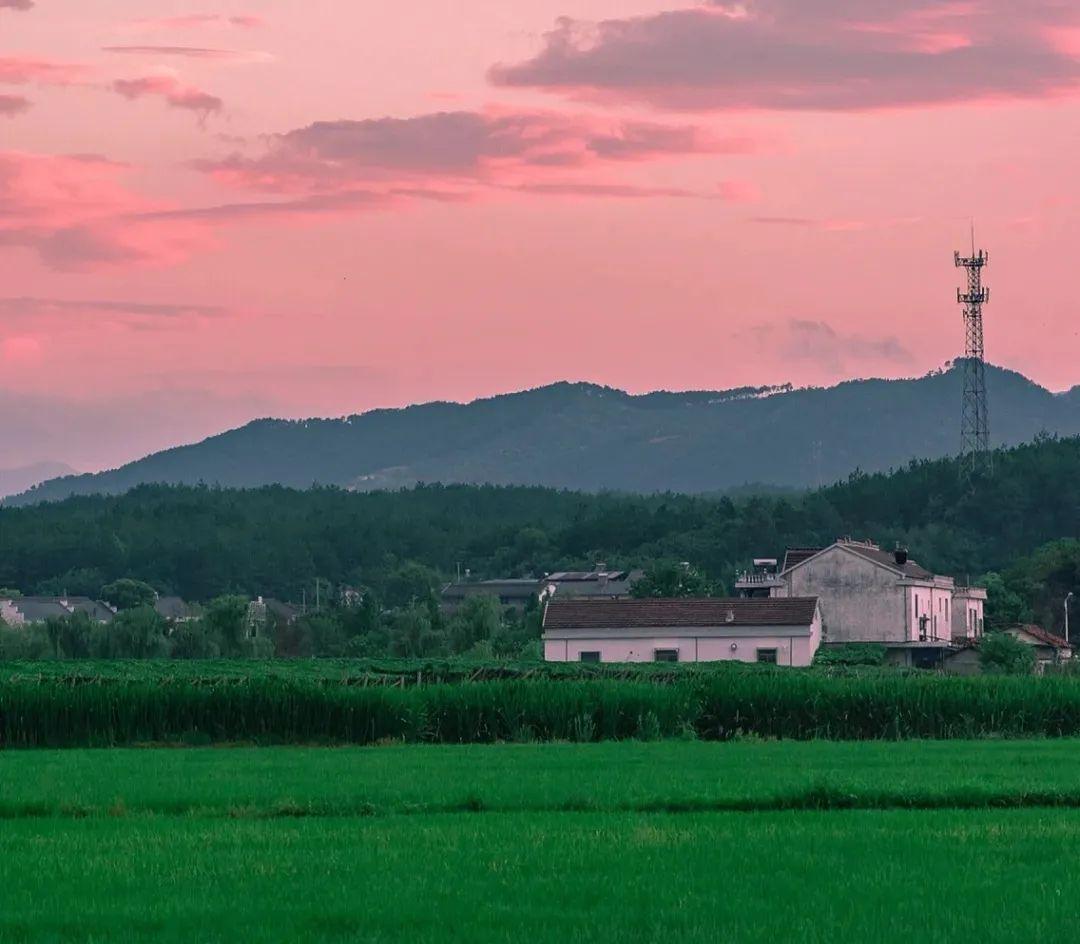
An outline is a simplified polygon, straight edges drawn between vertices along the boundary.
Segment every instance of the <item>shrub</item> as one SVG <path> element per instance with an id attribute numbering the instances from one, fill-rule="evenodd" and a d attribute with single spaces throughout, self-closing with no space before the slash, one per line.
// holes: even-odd
<path id="1" fill-rule="evenodd" d="M 979 660 L 983 671 L 1007 674 L 1029 674 L 1033 671 L 1035 663 L 1035 654 L 1032 648 L 1008 634 L 1003 632 L 994 632 L 986 635 L 981 641 L 979 647 Z"/>

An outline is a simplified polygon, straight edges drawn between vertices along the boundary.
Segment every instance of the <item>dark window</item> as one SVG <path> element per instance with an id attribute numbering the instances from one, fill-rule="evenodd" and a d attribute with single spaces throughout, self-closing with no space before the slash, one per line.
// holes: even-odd
<path id="1" fill-rule="evenodd" d="M 597 651 L 582 651 L 579 655 L 580 662 L 599 663 L 601 660 L 601 654 Z"/>
<path id="2" fill-rule="evenodd" d="M 770 649 L 757 649 L 756 654 L 758 663 L 777 664 L 777 649 L 772 648 Z"/>
<path id="3" fill-rule="evenodd" d="M 678 655 L 679 649 L 655 649 L 655 661 L 660 662 L 678 662 L 679 660 Z"/>

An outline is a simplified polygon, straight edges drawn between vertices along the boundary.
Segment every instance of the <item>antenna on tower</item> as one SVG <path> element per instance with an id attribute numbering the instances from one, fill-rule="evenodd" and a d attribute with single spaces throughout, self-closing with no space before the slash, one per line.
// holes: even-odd
<path id="1" fill-rule="evenodd" d="M 957 289 L 957 302 L 962 305 L 966 339 L 963 369 L 963 392 L 961 426 L 961 460 L 967 474 L 991 471 L 991 455 L 989 447 L 989 427 L 986 395 L 982 306 L 990 300 L 989 289 L 982 286 L 982 268 L 989 263 L 989 255 L 981 250 L 975 251 L 974 227 L 972 222 L 972 248 L 970 256 L 964 257 L 959 251 L 954 254 L 955 266 L 967 269 L 967 290 Z"/>

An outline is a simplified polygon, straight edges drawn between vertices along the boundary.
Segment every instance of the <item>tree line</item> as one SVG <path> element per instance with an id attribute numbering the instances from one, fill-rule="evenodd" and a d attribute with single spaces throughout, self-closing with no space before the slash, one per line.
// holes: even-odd
<path id="1" fill-rule="evenodd" d="M 281 642 L 282 649 L 340 649 L 339 637 L 359 648 L 382 639 L 389 650 L 436 648 L 459 652 L 472 636 L 451 629 L 432 602 L 441 584 L 466 570 L 474 577 L 521 577 L 606 563 L 608 567 L 652 566 L 661 585 L 676 562 L 690 562 L 705 592 L 724 593 L 753 556 L 781 556 L 786 546 L 825 546 L 840 536 L 872 538 L 887 548 L 900 541 L 926 568 L 988 585 L 991 624 L 1030 620 L 1060 632 L 1064 594 L 1080 585 L 1080 438 L 1040 437 L 1036 442 L 996 453 L 993 476 L 967 479 L 954 460 L 917 461 L 889 473 L 867 475 L 857 471 L 842 483 L 802 494 L 719 496 L 591 494 L 532 487 L 418 485 L 411 489 L 360 494 L 334 488 L 229 490 L 210 487 L 141 486 L 123 495 L 80 497 L 22 508 L 0 508 L 0 586 L 25 593 L 101 596 L 104 588 L 122 579 L 138 580 L 158 592 L 200 601 L 261 596 L 311 602 L 317 584 L 330 595 L 349 587 L 378 618 L 378 627 L 354 631 L 355 614 L 335 617 L 336 628 L 305 620 L 306 632 L 329 643 Z M 512 637 L 523 645 L 530 635 L 504 618 L 490 638 Z M 225 638 L 211 641 L 224 654 L 233 643 Z"/>

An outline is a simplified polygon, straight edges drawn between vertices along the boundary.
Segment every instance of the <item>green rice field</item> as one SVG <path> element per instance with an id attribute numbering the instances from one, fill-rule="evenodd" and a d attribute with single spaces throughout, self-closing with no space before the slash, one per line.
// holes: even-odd
<path id="1" fill-rule="evenodd" d="M 1075 941 L 1080 910 L 1080 740 L 1022 740 L 851 742 L 742 740 L 309 748 L 269 747 L 0 751 L 0 941 L 398 942 L 613 941 L 837 942 Z"/>

